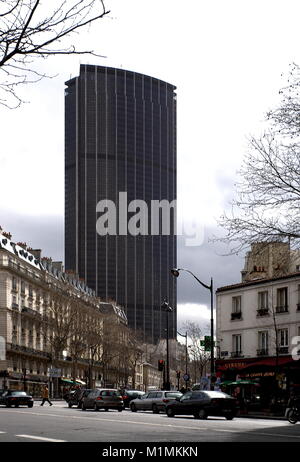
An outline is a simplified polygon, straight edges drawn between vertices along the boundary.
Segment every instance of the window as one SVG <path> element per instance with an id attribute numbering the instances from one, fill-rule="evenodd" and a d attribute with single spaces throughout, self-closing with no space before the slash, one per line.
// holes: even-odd
<path id="1" fill-rule="evenodd" d="M 288 329 L 286 328 L 282 328 L 284 329 L 278 329 L 277 337 L 278 341 L 278 350 L 279 354 L 287 354 L 288 352 L 289 339 L 288 334 Z"/>
<path id="2" fill-rule="evenodd" d="M 258 353 L 257 351 L 258 356 L 264 355 L 268 355 L 268 331 L 262 331 L 258 333 Z"/>
<path id="3" fill-rule="evenodd" d="M 233 357 L 237 357 L 241 356 L 242 352 L 241 343 L 242 339 L 240 334 L 236 335 L 233 335 L 232 338 L 232 355 Z"/>
<path id="4" fill-rule="evenodd" d="M 241 296 L 235 296 L 237 297 L 232 297 L 232 307 L 231 320 L 240 319 L 241 319 Z"/>
<path id="5" fill-rule="evenodd" d="M 281 288 L 277 289 L 277 302 L 276 311 L 277 313 L 286 312 L 288 311 L 288 291 L 287 287 L 283 287 L 285 288 Z"/>
<path id="6" fill-rule="evenodd" d="M 297 300 L 297 311 L 300 311 L 300 285 L 298 285 Z"/>
<path id="7" fill-rule="evenodd" d="M 241 296 L 237 296 L 232 298 L 232 312 L 235 313 L 240 313 L 241 311 Z"/>
<path id="8" fill-rule="evenodd" d="M 267 309 L 268 311 L 268 291 L 258 292 L 258 309 L 262 309 L 263 310 Z"/>
<path id="9" fill-rule="evenodd" d="M 17 290 L 17 280 L 14 276 L 12 279 L 12 288 L 13 290 Z"/>

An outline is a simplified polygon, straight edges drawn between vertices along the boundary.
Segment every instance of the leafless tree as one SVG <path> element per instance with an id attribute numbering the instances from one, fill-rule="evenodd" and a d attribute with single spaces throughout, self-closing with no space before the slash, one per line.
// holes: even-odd
<path id="1" fill-rule="evenodd" d="M 195 372 L 196 370 L 199 374 L 199 379 L 203 376 L 207 366 L 210 361 L 210 352 L 205 351 L 204 347 L 200 344 L 203 337 L 202 329 L 193 322 L 188 322 L 183 326 L 188 335 L 190 346 L 189 344 L 190 354 L 192 360 L 191 369 L 194 365 Z M 195 373 L 195 381 L 197 378 L 197 373 Z"/>
<path id="2" fill-rule="evenodd" d="M 35 64 L 36 58 L 46 58 L 53 55 L 95 54 L 93 50 L 77 49 L 72 42 L 74 35 L 108 14 L 103 0 L 53 0 L 45 2 L 41 0 L 0 0 L 0 104 L 10 107 L 15 107 L 21 104 L 22 100 L 18 92 L 18 87 L 24 84 L 35 82 L 50 75 L 40 72 Z"/>
<path id="3" fill-rule="evenodd" d="M 282 100 L 280 106 L 266 115 L 270 126 L 269 130 L 260 138 L 252 137 L 249 141 L 249 151 L 246 155 L 239 173 L 241 180 L 236 183 L 236 197 L 231 204 L 231 212 L 223 214 L 218 224 L 226 230 L 226 236 L 218 240 L 231 244 L 231 253 L 237 253 L 257 242 L 288 242 L 292 248 L 299 248 L 300 227 L 300 100 L 298 91 L 300 82 L 299 68 L 295 65 L 291 70 L 289 85 L 281 90 Z"/>

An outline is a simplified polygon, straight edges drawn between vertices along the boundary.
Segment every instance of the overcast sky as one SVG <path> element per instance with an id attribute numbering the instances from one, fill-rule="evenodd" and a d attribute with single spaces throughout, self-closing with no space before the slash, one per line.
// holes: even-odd
<path id="1" fill-rule="evenodd" d="M 24 241 L 56 260 L 63 260 L 64 167 L 64 81 L 79 74 L 79 63 L 113 66 L 150 75 L 176 85 L 178 106 L 178 198 L 181 217 L 187 221 L 196 220 L 203 230 L 203 244 L 197 247 L 187 247 L 181 238 L 178 243 L 178 266 L 188 268 L 207 284 L 213 276 L 215 288 L 239 281 L 243 262 L 242 256 L 230 257 L 220 256 L 226 250 L 209 242 L 210 237 L 217 232 L 216 221 L 234 194 L 234 182 L 246 148 L 249 134 L 260 133 L 265 113 L 279 101 L 278 91 L 286 83 L 289 64 L 293 62 L 299 63 L 299 28 L 300 6 L 299 1 L 253 0 L 188 0 L 184 2 L 176 0 L 106 0 L 106 4 L 112 13 L 80 36 L 80 46 L 92 48 L 107 58 L 81 57 L 55 57 L 40 63 L 40 69 L 57 76 L 23 88 L 22 95 L 29 103 L 16 110 L 0 109 L 1 137 L 0 225 L 12 233 L 14 241 Z M 179 329 L 187 319 L 206 325 L 209 318 L 209 294 L 189 274 L 182 274 L 178 280 L 178 311 Z"/>

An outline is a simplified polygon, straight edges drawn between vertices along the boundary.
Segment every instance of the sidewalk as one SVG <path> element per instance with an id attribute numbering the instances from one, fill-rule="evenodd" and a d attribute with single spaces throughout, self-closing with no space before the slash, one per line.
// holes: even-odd
<path id="1" fill-rule="evenodd" d="M 251 412 L 247 414 L 240 414 L 235 417 L 240 418 L 244 418 L 263 419 L 278 420 L 282 420 L 286 421 L 287 420 L 285 416 L 281 416 L 269 414 L 262 413 L 256 412 Z"/>

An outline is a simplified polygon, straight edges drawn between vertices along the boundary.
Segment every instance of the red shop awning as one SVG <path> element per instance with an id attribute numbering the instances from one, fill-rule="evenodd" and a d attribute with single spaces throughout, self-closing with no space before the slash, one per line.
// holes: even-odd
<path id="1" fill-rule="evenodd" d="M 293 361 L 292 357 L 279 357 L 277 362 L 276 357 L 271 357 L 273 358 L 266 358 L 250 363 L 245 366 L 244 365 L 244 369 L 249 367 L 262 366 L 266 366 L 275 367 L 277 363 L 280 366 L 290 363 L 294 363 L 294 359 Z"/>
<path id="2" fill-rule="evenodd" d="M 255 358 L 248 358 L 236 360 L 219 360 L 216 362 L 217 366 L 217 370 L 222 371 L 230 369 L 239 369 L 239 370 L 248 368 L 253 367 L 263 366 L 276 367 L 276 357 L 271 357 L 269 358 L 263 358 L 259 359 Z M 286 357 L 279 357 L 277 365 L 281 366 L 289 363 L 294 364 L 300 365 L 300 361 L 294 361 L 291 356 Z"/>

